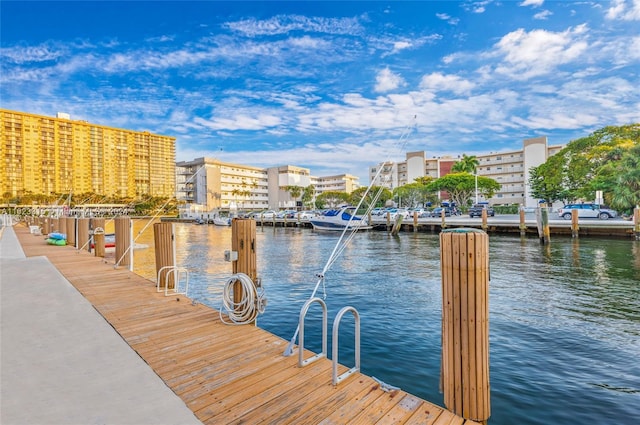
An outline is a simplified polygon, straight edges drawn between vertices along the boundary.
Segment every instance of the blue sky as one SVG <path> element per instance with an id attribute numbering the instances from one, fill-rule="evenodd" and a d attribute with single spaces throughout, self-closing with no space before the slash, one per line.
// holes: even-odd
<path id="1" fill-rule="evenodd" d="M 521 149 L 523 139 L 547 135 L 550 144 L 564 144 L 604 126 L 640 122 L 640 0 L 586 1 L 358 1 L 354 2 L 302 1 L 101 2 L 1 1 L 1 108 L 53 116 L 59 111 L 92 123 L 175 136 L 178 161 L 207 156 L 230 162 L 263 167 L 291 164 L 310 168 L 314 176 L 352 173 L 368 184 L 367 167 L 386 160 L 403 160 L 407 151 L 425 150 L 428 156 L 475 154 Z"/>

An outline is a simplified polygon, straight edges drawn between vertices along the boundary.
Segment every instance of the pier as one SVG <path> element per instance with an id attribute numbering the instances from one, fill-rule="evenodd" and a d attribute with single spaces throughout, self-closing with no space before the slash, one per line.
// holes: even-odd
<path id="1" fill-rule="evenodd" d="M 538 234 L 536 219 L 534 214 L 527 214 L 523 223 L 521 224 L 518 215 L 498 215 L 488 218 L 485 226 L 480 217 L 472 218 L 465 215 L 461 216 L 445 217 L 444 221 L 439 217 L 423 217 L 416 220 L 410 218 L 403 220 L 398 229 L 400 231 L 414 231 L 438 233 L 446 228 L 475 228 L 482 229 L 490 233 L 512 233 L 534 235 Z M 638 233 L 633 220 L 613 219 L 608 220 L 590 219 L 582 219 L 577 223 L 559 218 L 555 215 L 550 215 L 549 228 L 551 235 L 598 236 L 628 237 L 632 238 Z M 256 218 L 257 227 L 298 227 L 313 228 L 308 219 L 288 219 L 276 218 L 263 220 Z M 392 231 L 395 221 L 388 221 L 385 216 L 372 216 L 371 224 L 373 231 Z M 183 219 L 163 218 L 162 221 L 185 222 Z"/>
<path id="2" fill-rule="evenodd" d="M 307 424 L 441 424 L 471 425 L 477 423 L 457 416 L 443 408 L 401 390 L 387 390 L 372 378 L 358 372 L 337 386 L 332 385 L 331 360 L 323 359 L 301 369 L 297 366 L 297 356 L 286 357 L 282 355 L 288 341 L 252 325 L 230 326 L 221 323 L 218 312 L 181 295 L 166 296 L 156 291 L 156 284 L 90 253 L 73 248 L 47 245 L 43 237 L 29 233 L 29 229 L 21 225 L 13 228 L 26 257 L 48 261 L 93 307 L 196 417 L 198 421 L 208 424 L 300 423 Z M 7 268 L 15 259 L 3 259 L 3 308 L 9 278 L 14 286 L 32 284 L 25 278 L 25 266 Z M 51 409 L 60 410 L 75 402 L 61 385 L 59 398 L 52 402 Z M 72 352 L 80 347 L 62 347 L 51 345 L 51 355 L 62 356 L 56 350 Z M 181 420 L 149 418 L 148 423 L 186 423 Z M 75 333 L 75 323 L 66 323 L 61 332 Z M 31 409 L 30 400 L 15 400 L 24 410 Z M 173 411 L 185 417 L 190 417 L 176 405 Z M 3 395 L 13 390 L 3 381 Z M 97 342 L 88 338 L 84 343 L 89 346 Z M 26 301 L 21 308 L 30 309 L 31 305 Z M 70 305 L 59 305 L 60 309 L 72 309 Z M 151 388 L 151 398 L 160 390 Z M 46 300 L 47 292 L 40 295 Z M 52 308 L 46 304 L 40 308 Z M 348 369 L 341 366 L 341 372 Z"/>

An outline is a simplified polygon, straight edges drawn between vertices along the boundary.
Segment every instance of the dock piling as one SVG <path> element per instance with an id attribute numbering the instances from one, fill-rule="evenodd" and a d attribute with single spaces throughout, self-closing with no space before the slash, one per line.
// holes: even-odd
<path id="1" fill-rule="evenodd" d="M 174 233 L 174 227 L 173 223 L 161 223 L 153 224 L 154 237 L 155 255 L 156 275 L 160 277 L 157 283 L 159 288 L 165 288 L 165 282 L 168 289 L 174 289 L 176 284 L 175 279 L 175 275 L 170 267 L 175 267 L 176 265 L 174 244 L 175 240 Z"/>
<path id="2" fill-rule="evenodd" d="M 445 405 L 450 410 L 466 419 L 485 422 L 490 417 L 489 354 L 488 290 L 489 286 L 489 249 L 488 236 L 483 230 L 463 228 L 443 231 L 440 235 L 443 303 L 442 308 L 442 355 L 441 380 Z"/>

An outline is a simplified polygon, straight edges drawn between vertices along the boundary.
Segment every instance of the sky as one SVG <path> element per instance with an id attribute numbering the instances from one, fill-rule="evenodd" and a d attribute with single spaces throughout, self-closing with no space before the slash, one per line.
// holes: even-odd
<path id="1" fill-rule="evenodd" d="M 368 168 L 384 161 L 404 161 L 406 152 L 425 151 L 428 157 L 471 155 L 520 150 L 526 138 L 546 136 L 550 145 L 563 145 L 605 126 L 640 122 L 640 0 L 584 1 L 523 0 L 519 1 L 231 1 L 138 1 L 118 2 L 96 1 L 1 1 L 0 6 L 0 108 L 51 116 L 64 111 L 76 119 L 104 125 L 176 137 L 176 160 L 185 161 L 204 156 L 239 164 L 261 167 L 293 165 L 309 168 L 314 177 L 348 173 L 360 177 L 360 184 L 368 184 Z"/>

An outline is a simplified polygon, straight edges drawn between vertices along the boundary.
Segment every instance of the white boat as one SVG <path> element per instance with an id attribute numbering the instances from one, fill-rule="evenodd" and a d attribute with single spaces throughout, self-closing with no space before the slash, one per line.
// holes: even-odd
<path id="1" fill-rule="evenodd" d="M 230 226 L 231 224 L 231 217 L 227 217 L 216 216 L 213 218 L 213 222 L 215 225 L 222 226 Z"/>
<path id="2" fill-rule="evenodd" d="M 355 215 L 357 207 L 348 206 L 338 209 L 328 211 L 322 215 L 316 216 L 310 219 L 310 222 L 315 230 L 319 230 L 342 231 L 346 228 L 350 230 L 354 229 L 365 230 L 373 228 L 369 225 L 367 217 L 360 217 Z"/>

